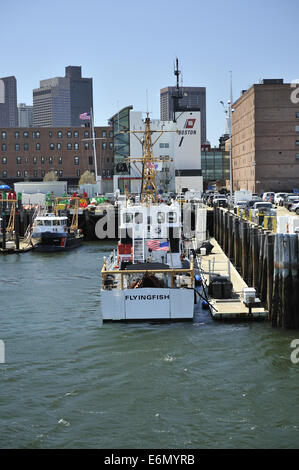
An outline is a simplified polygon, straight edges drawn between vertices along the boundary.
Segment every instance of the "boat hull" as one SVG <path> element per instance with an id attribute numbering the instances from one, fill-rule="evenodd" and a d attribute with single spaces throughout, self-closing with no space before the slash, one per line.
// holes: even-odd
<path id="1" fill-rule="evenodd" d="M 139 288 L 137 289 L 126 289 L 122 290 L 118 289 L 104 290 L 101 291 L 101 299 L 102 317 L 103 321 L 176 321 L 193 320 L 194 312 L 194 293 L 193 289 L 150 288 Z"/>
<path id="2" fill-rule="evenodd" d="M 44 233 L 34 247 L 35 251 L 42 252 L 57 252 L 68 251 L 75 248 L 79 247 L 82 243 L 83 236 L 76 236 L 72 234 L 58 234 Z"/>

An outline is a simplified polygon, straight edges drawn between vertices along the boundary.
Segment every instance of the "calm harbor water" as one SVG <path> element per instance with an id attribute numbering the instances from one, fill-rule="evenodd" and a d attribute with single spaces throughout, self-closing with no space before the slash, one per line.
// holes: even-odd
<path id="1" fill-rule="evenodd" d="M 299 338 L 299 331 L 275 330 L 266 323 L 229 324 L 212 322 L 207 312 L 195 323 L 157 324 L 150 323 L 120 324 L 101 324 L 100 271 L 103 256 L 110 251 L 111 245 L 103 243 L 85 243 L 81 248 L 69 253 L 47 254 L 35 253 L 1 256 L 0 310 L 1 316 L 0 338 L 5 342 L 5 363 L 0 365 L 0 448 L 99 448 L 103 449 L 248 448 L 299 448 L 299 404 L 298 400 L 299 364 L 293 364 L 290 359 L 292 339 Z"/>

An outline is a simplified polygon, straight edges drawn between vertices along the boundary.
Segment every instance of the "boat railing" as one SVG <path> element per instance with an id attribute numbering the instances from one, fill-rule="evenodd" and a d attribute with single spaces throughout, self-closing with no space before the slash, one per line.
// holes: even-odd
<path id="1" fill-rule="evenodd" d="M 108 289 L 105 283 L 107 276 L 118 276 L 120 283 L 120 289 L 123 290 L 124 288 L 124 281 L 126 277 L 135 274 L 148 275 L 163 274 L 170 277 L 171 281 L 171 288 L 180 287 L 176 281 L 176 276 L 182 276 L 184 275 L 189 278 L 190 282 L 188 283 L 190 288 L 193 288 L 194 282 L 194 262 L 191 258 L 190 264 L 190 268 L 178 268 L 156 269 L 142 269 L 136 270 L 132 269 L 126 270 L 117 269 L 113 270 L 107 269 L 107 265 L 105 260 L 101 271 L 102 277 L 102 290 Z"/>

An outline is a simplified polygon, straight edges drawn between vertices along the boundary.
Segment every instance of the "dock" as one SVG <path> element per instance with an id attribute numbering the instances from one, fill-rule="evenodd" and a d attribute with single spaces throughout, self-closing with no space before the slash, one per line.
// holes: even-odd
<path id="1" fill-rule="evenodd" d="M 34 240 L 28 242 L 27 240 L 23 239 L 24 240 L 20 240 L 18 250 L 16 247 L 16 243 L 14 242 L 7 242 L 6 241 L 7 245 L 5 249 L 1 247 L 0 250 L 0 254 L 6 254 L 21 253 L 25 253 L 30 251 L 34 249 L 34 245 L 38 241 Z"/>
<path id="2" fill-rule="evenodd" d="M 210 241 L 213 246 L 212 253 L 205 255 L 201 255 L 197 258 L 200 264 L 204 285 L 208 286 L 216 274 L 227 278 L 232 284 L 232 294 L 231 298 L 214 298 L 209 295 L 209 302 L 212 307 L 210 308 L 213 319 L 218 320 L 260 320 L 268 318 L 268 311 L 263 308 L 259 302 L 249 307 L 244 302 L 243 293 L 243 289 L 248 287 L 244 280 L 225 254 L 214 237 Z"/>

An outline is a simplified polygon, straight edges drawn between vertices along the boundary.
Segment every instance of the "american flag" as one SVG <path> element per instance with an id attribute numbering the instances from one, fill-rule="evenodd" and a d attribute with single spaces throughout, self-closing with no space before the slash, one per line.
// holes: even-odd
<path id="1" fill-rule="evenodd" d="M 169 242 L 162 242 L 162 243 L 158 240 L 152 240 L 148 242 L 147 241 L 147 246 L 154 251 L 160 250 L 165 251 L 169 251 Z"/>
<path id="2" fill-rule="evenodd" d="M 82 120 L 90 120 L 91 118 L 90 113 L 85 112 L 85 113 L 80 114 L 79 118 Z"/>

